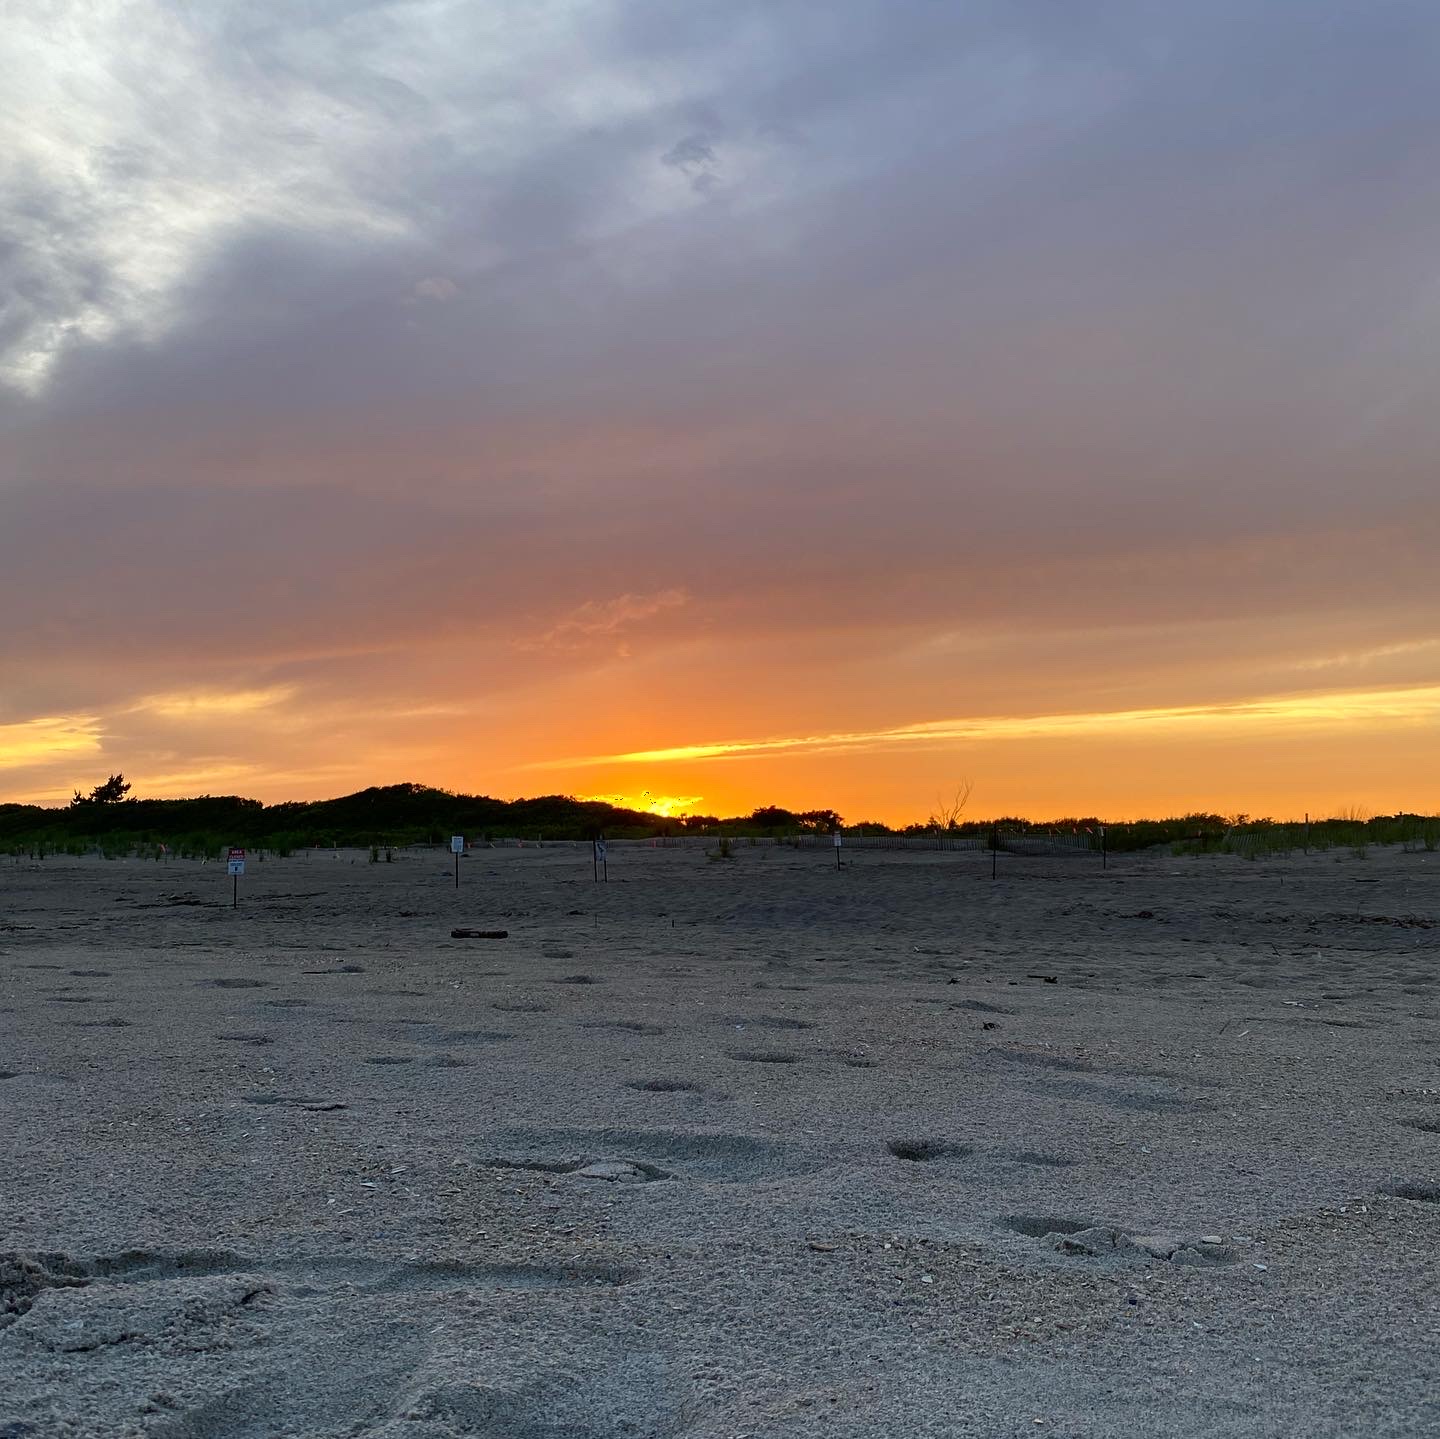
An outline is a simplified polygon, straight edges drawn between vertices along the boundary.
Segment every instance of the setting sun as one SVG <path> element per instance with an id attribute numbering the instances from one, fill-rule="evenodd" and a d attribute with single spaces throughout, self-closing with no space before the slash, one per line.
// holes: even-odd
<path id="1" fill-rule="evenodd" d="M 637 796 L 616 793 L 580 795 L 583 800 L 600 801 L 622 808 L 666 818 L 678 818 L 696 811 L 703 802 L 703 796 L 676 796 L 656 795 L 647 790 Z"/>

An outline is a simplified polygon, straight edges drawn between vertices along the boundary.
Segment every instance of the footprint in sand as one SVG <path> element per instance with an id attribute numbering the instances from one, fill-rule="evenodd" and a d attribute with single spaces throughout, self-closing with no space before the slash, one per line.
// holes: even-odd
<path id="1" fill-rule="evenodd" d="M 1422 1203 L 1440 1204 L 1440 1185 L 1405 1181 L 1397 1181 L 1377 1188 L 1380 1194 Z"/>
<path id="2" fill-rule="evenodd" d="M 996 1158 L 1009 1163 L 1030 1166 L 1054 1168 L 1065 1168 L 1077 1166 L 1081 1162 L 1073 1158 L 1044 1152 L 1024 1150 L 1001 1150 L 996 1153 Z"/>
<path id="3" fill-rule="evenodd" d="M 1440 1119 L 1414 1118 L 1399 1121 L 1404 1126 L 1423 1133 L 1435 1135 L 1440 1135 Z"/>
<path id="4" fill-rule="evenodd" d="M 294 1095 L 263 1092 L 244 1095 L 240 1096 L 245 1103 L 258 1106 L 291 1106 L 298 1107 L 310 1112 L 328 1112 L 348 1109 L 348 1105 L 343 1102 Z"/>
<path id="5" fill-rule="evenodd" d="M 969 1157 L 973 1152 L 972 1146 L 940 1139 L 916 1138 L 889 1141 L 886 1146 L 890 1154 L 901 1160 L 918 1163 L 942 1160 L 960 1160 Z"/>
<path id="6" fill-rule="evenodd" d="M 562 1161 L 534 1161 L 497 1159 L 491 1161 L 491 1166 L 499 1169 L 522 1170 L 561 1175 L 572 1175 L 585 1179 L 625 1183 L 646 1183 L 673 1178 L 670 1173 L 648 1163 L 623 1159 L 605 1159 Z"/>
<path id="7" fill-rule="evenodd" d="M 725 1024 L 738 1028 L 752 1027 L 780 1031 L 801 1031 L 818 1027 L 812 1022 L 787 1017 L 771 1016 L 744 1017 L 732 1016 L 721 1020 Z"/>
<path id="8" fill-rule="evenodd" d="M 481 1030 L 457 1030 L 442 1032 L 431 1037 L 431 1042 L 436 1044 L 468 1046 L 485 1044 L 509 1040 L 516 1037 L 512 1032 Z"/>
<path id="9" fill-rule="evenodd" d="M 285 1258 L 269 1253 L 246 1255 L 226 1250 L 187 1250 L 168 1252 L 138 1248 L 88 1258 L 56 1252 L 0 1251 L 0 1330 L 22 1320 L 33 1308 L 38 1297 L 49 1291 L 83 1290 L 94 1284 L 109 1286 L 146 1285 L 234 1276 L 251 1280 L 227 1298 L 239 1308 L 273 1289 L 264 1279 L 269 1274 L 285 1274 L 305 1284 L 335 1283 L 381 1294 L 460 1287 L 535 1289 L 577 1286 L 620 1286 L 640 1277 L 636 1267 L 594 1261 L 536 1259 L 531 1261 L 478 1263 L 446 1259 L 396 1261 L 383 1257 L 347 1256 Z M 63 1309 L 50 1323 L 64 1325 Z"/>
<path id="10" fill-rule="evenodd" d="M 807 1152 L 786 1142 L 753 1135 L 704 1130 L 608 1129 L 511 1129 L 494 1136 L 499 1155 L 487 1161 L 494 1168 L 514 1169 L 635 1183 L 636 1178 L 623 1172 L 586 1174 L 586 1168 L 603 1163 L 623 1164 L 645 1176 L 645 1182 L 659 1178 L 747 1184 L 814 1170 L 816 1162 Z"/>
<path id="11" fill-rule="evenodd" d="M 1159 1259 L 1188 1267 L 1233 1264 L 1240 1256 L 1228 1246 L 1211 1240 L 1132 1232 L 1112 1224 L 1050 1215 L 1015 1214 L 1001 1217 L 997 1222 L 999 1226 L 1021 1236 L 1037 1240 L 1046 1248 L 1071 1258 L 1113 1259 L 1148 1265 Z"/>

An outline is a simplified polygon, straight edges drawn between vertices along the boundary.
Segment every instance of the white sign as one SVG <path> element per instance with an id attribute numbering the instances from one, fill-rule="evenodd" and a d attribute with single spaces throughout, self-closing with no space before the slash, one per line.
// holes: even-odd
<path id="1" fill-rule="evenodd" d="M 458 855 L 463 853 L 465 848 L 465 840 L 463 836 L 451 836 L 450 845 L 451 852 Z"/>
<path id="2" fill-rule="evenodd" d="M 835 848 L 839 849 L 842 845 L 842 835 L 837 831 L 833 836 L 833 843 Z"/>
<path id="3" fill-rule="evenodd" d="M 245 860 L 242 858 L 232 858 L 227 861 L 227 872 L 229 876 L 236 877 L 240 877 L 244 875 L 245 871 Z"/>
<path id="4" fill-rule="evenodd" d="M 596 860 L 602 862 L 606 860 L 607 851 L 606 846 L 606 841 L 602 839 L 594 842 L 594 856 Z"/>

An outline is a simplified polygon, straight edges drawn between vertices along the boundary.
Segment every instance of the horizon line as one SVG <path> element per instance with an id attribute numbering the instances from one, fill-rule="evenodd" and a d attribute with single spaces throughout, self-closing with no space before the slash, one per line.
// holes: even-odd
<path id="1" fill-rule="evenodd" d="M 1234 810 L 1229 816 L 1217 810 L 1189 809 L 1181 813 L 1142 815 L 1119 819 L 1098 813 L 1054 815 L 1041 820 L 1020 813 L 958 819 L 957 828 L 990 825 L 1010 819 L 1033 825 L 1072 823 L 1088 820 L 1104 825 L 1127 825 L 1170 822 L 1194 817 L 1220 819 L 1230 826 L 1271 824 L 1278 825 L 1337 822 L 1360 823 L 1393 818 L 1440 819 L 1440 813 L 1401 809 L 1356 815 L 1303 812 L 1299 816 L 1252 815 Z M 560 799 L 576 804 L 599 804 L 661 824 L 678 824 L 701 816 L 661 814 L 604 800 L 557 792 L 504 799 L 489 794 L 473 794 L 415 781 L 399 781 L 386 785 L 368 785 L 346 793 L 315 799 L 289 799 L 257 802 L 264 811 L 287 805 L 328 805 L 376 790 L 414 788 L 461 801 L 486 801 L 507 806 L 531 803 L 546 799 Z M 115 811 L 133 803 L 195 803 L 205 800 L 252 800 L 250 796 L 239 794 L 131 796 L 98 809 Z M 767 802 L 744 814 L 702 816 L 720 823 L 744 822 L 761 809 L 775 808 L 797 817 L 826 811 L 830 806 L 795 807 Z M 63 814 L 83 809 L 72 802 L 49 805 L 0 798 L 0 808 L 34 809 L 51 814 Z M 872 825 L 895 829 L 925 821 L 894 822 L 870 818 L 851 821 L 847 827 L 842 816 L 841 829 Z"/>

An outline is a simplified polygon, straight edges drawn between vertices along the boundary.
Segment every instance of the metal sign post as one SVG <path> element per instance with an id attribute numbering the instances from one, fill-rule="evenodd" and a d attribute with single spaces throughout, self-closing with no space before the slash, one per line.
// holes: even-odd
<path id="1" fill-rule="evenodd" d="M 837 870 L 841 869 L 842 865 L 841 855 L 842 841 L 842 834 L 837 830 L 833 835 L 833 844 L 835 852 Z"/>
<path id="2" fill-rule="evenodd" d="M 460 859 L 465 847 L 465 840 L 463 835 L 451 836 L 450 846 L 454 859 L 454 885 L 458 891 L 460 880 Z"/>
<path id="3" fill-rule="evenodd" d="M 227 864 L 227 871 L 232 880 L 232 908 L 238 908 L 238 878 L 244 876 L 246 851 L 242 848 L 231 847 L 228 851 Z"/>

